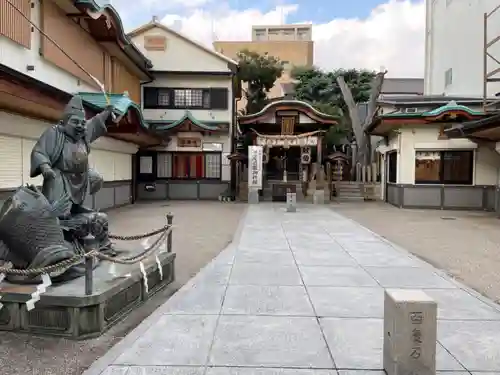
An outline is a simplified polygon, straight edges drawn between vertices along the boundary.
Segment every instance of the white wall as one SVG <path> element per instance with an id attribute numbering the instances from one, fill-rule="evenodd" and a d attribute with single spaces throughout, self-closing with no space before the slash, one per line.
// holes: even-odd
<path id="1" fill-rule="evenodd" d="M 153 70 L 166 71 L 177 71 L 184 72 L 195 71 L 218 72 L 229 72 L 228 63 L 223 59 L 183 39 L 171 32 L 156 27 L 132 38 L 132 40 L 136 45 L 153 63 Z M 150 51 L 144 49 L 144 38 L 148 36 L 166 36 L 166 51 Z"/>
<path id="2" fill-rule="evenodd" d="M 500 4 L 499 0 L 426 0 L 426 45 L 425 76 L 425 95 L 440 95 L 444 93 L 448 95 L 483 96 L 483 74 L 484 12 L 490 12 Z M 488 41 L 500 35 L 500 9 L 488 21 Z M 491 96 L 500 91 L 500 84 L 488 83 L 488 95 Z M 495 57 L 500 60 L 500 41 L 488 50 Z M 445 72 L 452 68 L 452 83 L 445 87 Z M 500 66 L 489 59 L 488 72 L 500 67 Z"/>
<path id="3" fill-rule="evenodd" d="M 40 81 L 44 82 L 63 91 L 74 93 L 79 91 L 90 92 L 94 92 L 98 90 L 81 81 L 77 78 L 43 59 L 39 54 L 40 46 L 40 33 L 35 29 L 31 34 L 31 49 L 27 49 L 5 37 L 0 36 L 0 63 Z M 31 11 L 31 20 L 35 25 L 39 26 L 41 17 L 40 0 L 31 1 L 35 7 Z M 35 67 L 35 71 L 28 71 L 25 67 L 32 64 Z"/>
<path id="4" fill-rule="evenodd" d="M 0 112 L 0 165 L 0 188 L 15 188 L 26 183 L 41 184 L 41 177 L 34 179 L 29 179 L 30 159 L 31 151 L 36 141 L 43 131 L 53 124 L 1 111 Z M 104 181 L 127 180 L 132 179 L 132 156 L 137 150 L 137 146 L 133 144 L 106 137 L 102 137 L 91 145 L 92 151 L 90 155 L 90 165 L 103 175 Z"/>
<path id="5" fill-rule="evenodd" d="M 475 150 L 475 157 L 473 181 L 473 185 L 495 185 L 498 181 L 498 174 L 500 167 L 500 156 L 494 150 L 487 147 L 480 147 L 475 143 L 466 139 L 460 139 L 438 140 L 439 130 L 439 126 L 427 126 L 429 127 L 409 128 L 404 128 L 392 133 L 389 142 L 389 146 L 379 151 L 386 152 L 392 150 L 398 150 L 398 159 L 397 184 L 414 184 L 415 174 L 415 151 L 420 150 L 453 150 L 462 149 Z"/>

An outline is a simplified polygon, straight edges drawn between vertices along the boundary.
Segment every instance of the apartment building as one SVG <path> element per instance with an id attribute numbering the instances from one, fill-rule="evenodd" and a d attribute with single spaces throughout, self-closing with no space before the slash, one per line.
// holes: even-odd
<path id="1" fill-rule="evenodd" d="M 213 46 L 216 51 L 232 59 L 237 60 L 237 53 L 245 49 L 262 54 L 267 53 L 278 58 L 282 61 L 284 68 L 283 74 L 271 91 L 269 95 L 270 98 L 281 97 L 285 94 L 283 90 L 287 83 L 291 82 L 290 72 L 293 66 L 306 66 L 311 67 L 314 63 L 314 43 L 312 40 L 312 24 L 299 24 L 295 25 L 264 25 L 252 27 L 252 40 L 248 41 L 214 41 Z M 238 109 L 245 108 L 245 100 L 238 101 Z"/>
<path id="2" fill-rule="evenodd" d="M 483 96 L 485 31 L 484 15 L 491 12 L 500 5 L 499 0 L 426 0 L 426 31 L 425 54 L 425 95 L 434 95 L 474 96 L 479 97 Z M 486 38 L 487 44 L 500 35 L 500 11 L 496 11 L 488 19 L 486 31 Z M 500 41 L 491 45 L 487 50 L 495 59 L 500 60 Z M 494 82 L 487 85 L 487 96 L 493 96 L 500 91 L 500 83 Z M 486 71 L 490 72 L 500 68 L 499 64 L 492 58 L 488 58 Z M 496 73 L 490 78 L 499 78 L 500 74 Z"/>

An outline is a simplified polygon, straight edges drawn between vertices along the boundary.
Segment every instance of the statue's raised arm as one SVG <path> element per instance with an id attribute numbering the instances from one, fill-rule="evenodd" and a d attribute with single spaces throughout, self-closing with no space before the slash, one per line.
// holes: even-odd
<path id="1" fill-rule="evenodd" d="M 105 135 L 107 132 L 106 122 L 111 115 L 113 111 L 113 107 L 108 105 L 105 110 L 87 121 L 86 126 L 86 139 L 89 144 L 93 142 L 99 138 Z"/>
<path id="2" fill-rule="evenodd" d="M 42 174 L 44 179 L 43 184 L 43 193 L 51 203 L 58 201 L 65 193 L 69 196 L 73 204 L 72 211 L 76 212 L 83 203 L 89 190 L 89 167 L 88 158 L 90 151 L 90 144 L 107 133 L 106 122 L 114 109 L 110 106 L 90 120 L 86 120 L 82 99 L 78 96 L 74 96 L 66 106 L 60 122 L 45 131 L 38 140 L 31 153 L 31 163 L 30 174 L 32 178 Z M 94 172 L 91 178 L 95 179 Z"/>

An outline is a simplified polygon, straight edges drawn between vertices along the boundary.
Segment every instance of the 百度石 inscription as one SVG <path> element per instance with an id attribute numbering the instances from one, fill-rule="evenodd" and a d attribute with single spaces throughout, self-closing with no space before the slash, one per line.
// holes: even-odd
<path id="1" fill-rule="evenodd" d="M 410 321 L 412 325 L 411 338 L 412 346 L 411 350 L 410 357 L 414 359 L 419 359 L 422 353 L 422 333 L 421 326 L 423 322 L 424 317 L 422 312 L 411 312 L 409 316 L 410 317 Z"/>

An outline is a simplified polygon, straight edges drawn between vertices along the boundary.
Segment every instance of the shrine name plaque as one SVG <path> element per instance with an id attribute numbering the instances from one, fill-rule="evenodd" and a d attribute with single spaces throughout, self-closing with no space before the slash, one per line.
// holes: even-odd
<path id="1" fill-rule="evenodd" d="M 286 194 L 289 193 L 296 193 L 296 184 L 294 183 L 289 183 L 284 182 L 280 183 L 276 183 L 272 185 L 272 201 L 286 202 Z"/>
<path id="2" fill-rule="evenodd" d="M 317 146 L 318 142 L 318 137 L 316 136 L 299 137 L 291 136 L 274 136 L 268 137 L 259 135 L 256 140 L 256 144 L 260 146 L 273 147 L 281 147 L 285 146 L 289 147 L 298 146 L 302 147 L 309 146 Z"/>

